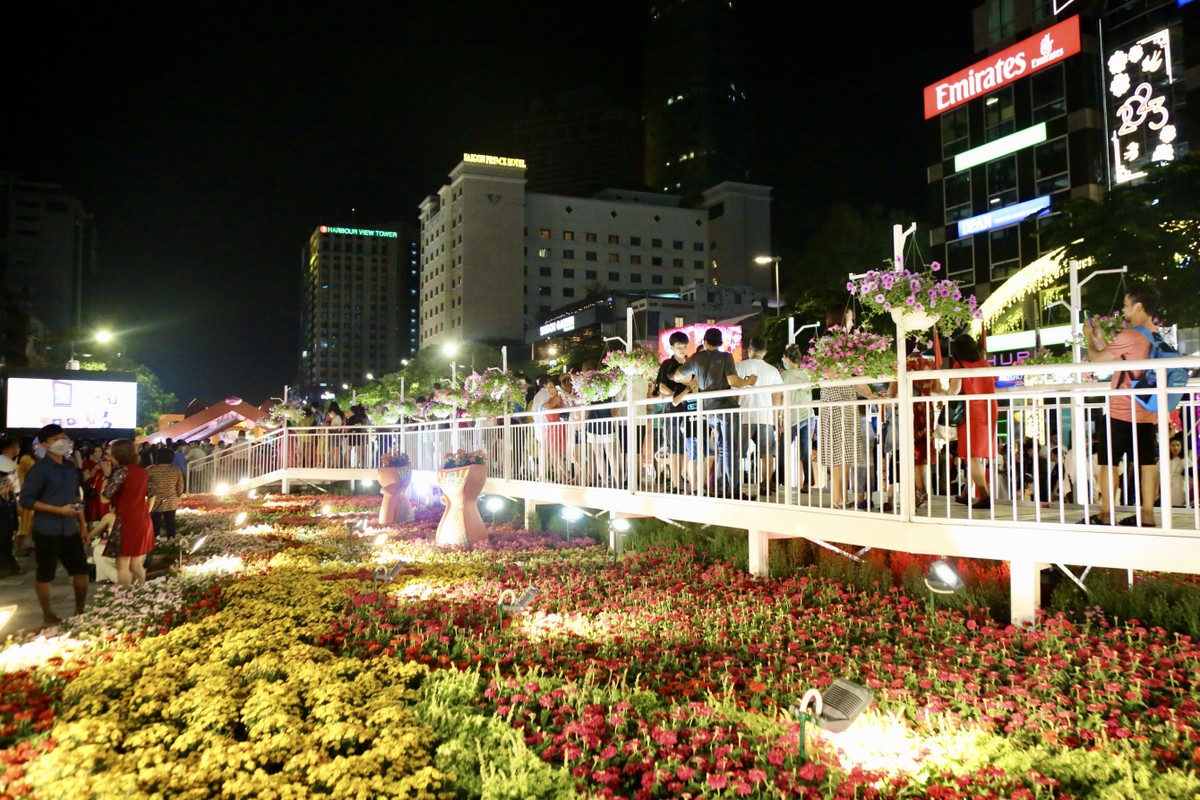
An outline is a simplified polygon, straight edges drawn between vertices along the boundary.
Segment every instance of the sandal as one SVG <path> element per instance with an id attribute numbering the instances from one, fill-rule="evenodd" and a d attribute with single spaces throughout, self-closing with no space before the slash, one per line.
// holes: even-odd
<path id="1" fill-rule="evenodd" d="M 919 508 L 927 502 L 928 498 L 928 493 L 924 491 L 916 491 L 915 503 L 914 508 Z"/>
<path id="2" fill-rule="evenodd" d="M 1119 519 L 1116 524 L 1119 526 L 1136 527 L 1156 527 L 1156 522 L 1139 522 L 1140 518 L 1136 514 Z"/>
<path id="3" fill-rule="evenodd" d="M 1093 514 L 1086 518 L 1079 520 L 1077 524 L 1086 525 L 1109 525 L 1110 523 L 1098 514 Z"/>

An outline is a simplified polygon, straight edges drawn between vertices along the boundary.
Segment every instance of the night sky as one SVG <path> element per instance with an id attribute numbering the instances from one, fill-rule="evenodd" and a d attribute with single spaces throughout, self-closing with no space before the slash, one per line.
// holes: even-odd
<path id="1" fill-rule="evenodd" d="M 511 121 L 527 113 L 530 101 L 564 89 L 598 85 L 638 110 L 645 1 L 425 3 L 394 1 L 349 3 L 21 3 L 6 14 L 5 78 L 9 97 L 0 166 L 22 179 L 63 184 L 98 220 L 98 269 L 88 290 L 85 316 L 118 332 L 124 351 L 149 365 L 184 404 L 195 396 L 210 402 L 235 393 L 258 403 L 293 381 L 298 337 L 299 251 L 317 224 L 371 226 L 399 219 L 415 220 L 419 201 L 438 190 L 464 151 L 510 154 Z M 973 62 L 970 0 L 810 5 L 750 0 L 742 4 L 753 42 L 746 68 L 761 163 L 753 180 L 776 187 L 773 221 L 777 252 L 788 260 L 834 202 L 925 211 L 926 133 L 921 88 Z M 825 21 L 797 17 L 799 8 L 819 9 Z"/>

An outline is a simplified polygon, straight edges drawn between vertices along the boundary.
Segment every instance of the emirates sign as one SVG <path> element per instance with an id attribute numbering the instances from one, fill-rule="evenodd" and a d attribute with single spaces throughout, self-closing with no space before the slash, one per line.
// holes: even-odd
<path id="1" fill-rule="evenodd" d="M 1014 81 L 1062 61 L 1080 52 L 1080 21 L 1076 15 L 942 80 L 923 89 L 925 118 L 930 119 L 978 97 L 985 95 Z"/>

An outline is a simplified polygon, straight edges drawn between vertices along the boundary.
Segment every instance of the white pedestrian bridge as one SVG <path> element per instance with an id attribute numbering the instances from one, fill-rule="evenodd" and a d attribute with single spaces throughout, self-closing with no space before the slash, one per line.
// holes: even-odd
<path id="1" fill-rule="evenodd" d="M 1096 436 L 1105 448 L 1108 406 L 1118 396 L 1157 394 L 1165 404 L 1165 390 L 1111 389 L 1107 377 L 1088 364 L 913 372 L 873 382 L 872 397 L 839 402 L 812 400 L 806 389 L 866 384 L 860 380 L 822 381 L 814 387 L 797 384 L 698 395 L 706 400 L 762 394 L 777 395 L 767 412 L 745 408 L 664 413 L 658 400 L 635 400 L 483 420 L 448 420 L 383 427 L 286 428 L 189 464 L 188 492 L 242 491 L 278 485 L 283 491 L 302 483 L 375 479 L 383 454 L 407 452 L 414 466 L 414 486 L 430 486 L 444 454 L 461 448 L 487 453 L 487 493 L 525 500 L 527 517 L 538 504 L 567 504 L 628 517 L 649 517 L 746 529 L 752 572 L 766 575 L 770 541 L 799 536 L 854 557 L 867 548 L 1006 561 L 1010 565 L 1013 619 L 1032 619 L 1040 602 L 1040 570 L 1057 567 L 1074 579 L 1090 567 L 1200 574 L 1200 474 L 1196 470 L 1198 402 L 1187 393 L 1173 418 L 1161 413 L 1156 427 L 1157 451 L 1167 455 L 1172 435 L 1183 439 L 1183 464 L 1159 460 L 1161 491 L 1155 498 L 1154 526 L 1134 524 L 1141 487 L 1132 470 L 1117 471 L 1109 488 L 1115 506 L 1103 524 L 1098 523 L 1096 454 L 1086 444 Z M 994 420 L 988 403 L 966 404 L 968 423 L 984 413 L 997 430 L 999 444 L 986 469 L 990 509 L 959 504 L 953 496 L 964 489 L 967 470 L 953 458 L 954 430 L 939 424 L 948 396 L 923 392 L 967 375 L 995 377 L 1000 383 Z M 846 508 L 836 507 L 828 468 L 813 454 L 811 491 L 800 491 L 802 444 L 834 452 L 845 417 L 862 444 L 848 447 Z M 1155 371 L 1163 388 L 1165 365 L 1200 370 L 1200 357 L 1125 363 L 1125 367 Z M 761 457 L 775 439 L 776 456 L 769 474 Z M 929 499 L 918 506 L 917 486 L 922 479 Z M 928 447 L 927 463 L 917 464 L 923 441 Z M 718 483 L 723 463 L 734 479 Z M 824 417 L 828 442 L 821 441 L 819 417 Z M 733 445 L 723 457 L 720 437 Z M 1075 438 L 1086 446 L 1069 448 Z"/>

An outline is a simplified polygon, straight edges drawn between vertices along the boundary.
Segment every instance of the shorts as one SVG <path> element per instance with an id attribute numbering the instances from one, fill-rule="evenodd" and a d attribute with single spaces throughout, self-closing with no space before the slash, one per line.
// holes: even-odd
<path id="1" fill-rule="evenodd" d="M 670 454 L 677 455 L 683 453 L 687 453 L 690 459 L 694 460 L 696 451 L 695 434 L 695 415 L 676 413 L 665 415 L 663 422 L 662 431 L 663 443 Z"/>
<path id="2" fill-rule="evenodd" d="M 777 449 L 775 429 L 773 425 L 765 423 L 749 423 L 747 427 L 749 435 L 743 447 L 748 450 L 749 439 L 753 438 L 756 447 L 756 451 L 759 456 L 766 454 L 774 455 Z"/>
<path id="3" fill-rule="evenodd" d="M 1098 444 L 1097 448 L 1098 464 L 1102 466 L 1117 466 L 1127 454 L 1130 462 L 1135 463 L 1135 442 L 1136 444 L 1136 463 L 1138 467 L 1155 466 L 1157 459 L 1157 423 L 1134 423 L 1109 417 L 1106 425 L 1102 425 L 1097 432 Z"/>
<path id="4" fill-rule="evenodd" d="M 51 582 L 55 578 L 57 563 L 61 562 L 69 575 L 88 575 L 90 572 L 80 535 L 76 533 L 61 535 L 50 535 L 33 531 L 36 567 L 36 581 L 42 583 Z"/>

